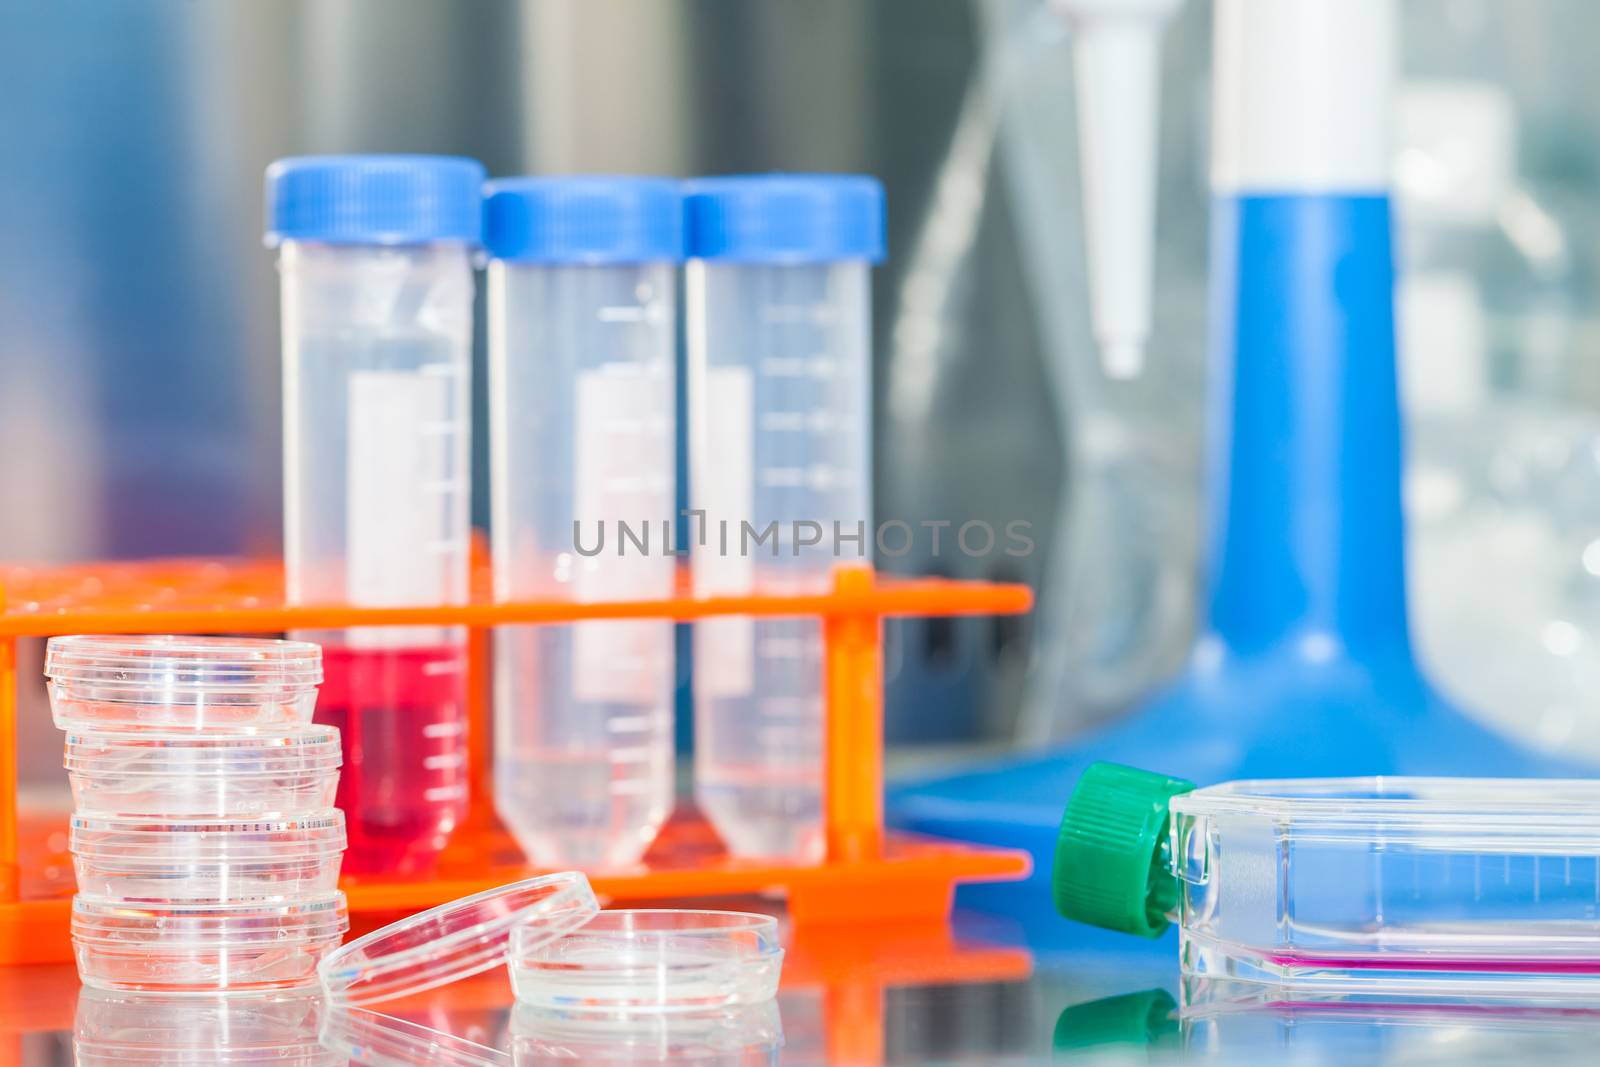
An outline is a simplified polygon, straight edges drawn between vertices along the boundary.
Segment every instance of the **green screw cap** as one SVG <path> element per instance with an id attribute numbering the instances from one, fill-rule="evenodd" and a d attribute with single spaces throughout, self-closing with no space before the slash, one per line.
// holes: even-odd
<path id="1" fill-rule="evenodd" d="M 1052 879 L 1053 898 L 1058 911 L 1067 918 L 1101 927 L 1152 938 L 1167 930 L 1167 915 L 1178 903 L 1178 884 L 1170 868 L 1169 799 L 1196 789 L 1194 783 L 1112 763 L 1098 762 L 1085 769 L 1067 805 L 1059 834 Z"/>

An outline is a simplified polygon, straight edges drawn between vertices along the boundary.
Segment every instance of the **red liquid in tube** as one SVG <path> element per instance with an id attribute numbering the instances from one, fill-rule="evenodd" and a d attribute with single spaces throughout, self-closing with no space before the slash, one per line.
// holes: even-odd
<path id="1" fill-rule="evenodd" d="M 336 802 L 346 815 L 349 845 L 342 869 L 348 873 L 415 873 L 429 868 L 466 812 L 468 800 L 467 697 L 467 655 L 465 644 L 401 648 L 325 646 L 323 681 L 315 721 L 339 727 L 344 759 Z"/>

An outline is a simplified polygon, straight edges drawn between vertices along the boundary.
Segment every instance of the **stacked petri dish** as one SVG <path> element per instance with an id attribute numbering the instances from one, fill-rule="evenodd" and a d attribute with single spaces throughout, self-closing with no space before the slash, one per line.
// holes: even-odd
<path id="1" fill-rule="evenodd" d="M 72 934 L 80 978 L 90 988 L 177 992 L 256 991 L 291 988 L 314 982 L 321 958 L 338 945 L 349 927 L 345 902 L 336 885 L 346 841 L 343 813 L 333 806 L 341 761 L 338 730 L 310 723 L 322 670 L 320 647 L 307 642 L 159 636 L 71 636 L 49 640 L 45 668 L 55 723 L 66 732 L 65 761 L 75 802 L 69 842 L 79 891 L 73 902 Z"/>

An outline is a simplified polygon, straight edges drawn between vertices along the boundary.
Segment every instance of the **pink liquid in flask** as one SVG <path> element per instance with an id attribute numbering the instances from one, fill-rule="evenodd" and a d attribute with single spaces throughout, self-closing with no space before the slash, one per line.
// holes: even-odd
<path id="1" fill-rule="evenodd" d="M 468 799 L 467 711 L 466 697 L 467 659 L 465 644 L 398 648 L 325 645 L 323 681 L 315 721 L 340 728 L 344 761 L 335 802 L 346 814 L 349 845 L 342 868 L 348 873 L 411 873 L 428 869 L 465 813 Z"/>
<path id="2" fill-rule="evenodd" d="M 1293 952 L 1268 954 L 1264 957 L 1269 963 L 1288 968 L 1310 968 L 1364 971 L 1371 970 L 1396 971 L 1432 971 L 1470 973 L 1537 974 L 1600 974 L 1600 958 L 1579 958 L 1557 957 L 1518 959 L 1494 958 L 1469 958 L 1450 956 L 1380 956 L 1324 955 L 1319 953 Z"/>

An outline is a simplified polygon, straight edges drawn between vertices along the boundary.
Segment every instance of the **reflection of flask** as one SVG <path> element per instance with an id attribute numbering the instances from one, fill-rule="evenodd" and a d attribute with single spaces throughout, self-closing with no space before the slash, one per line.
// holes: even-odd
<path id="1" fill-rule="evenodd" d="M 1514 114 L 1505 93 L 1488 85 L 1415 82 L 1402 93 L 1397 177 L 1403 198 L 1402 271 L 1397 291 L 1403 389 L 1409 432 L 1406 500 L 1410 529 L 1410 574 L 1419 656 L 1435 670 L 1442 686 L 1499 728 L 1536 744 L 1600 755 L 1600 716 L 1585 715 L 1600 677 L 1600 641 L 1587 628 L 1599 606 L 1600 550 L 1584 552 L 1600 529 L 1600 424 L 1567 405 L 1558 386 L 1572 331 L 1570 245 L 1556 219 L 1516 184 Z M 1515 393 L 1494 389 L 1495 378 L 1516 380 Z"/>
<path id="2" fill-rule="evenodd" d="M 1063 1009 L 1057 1019 L 1053 1035 L 1053 1049 L 1059 1059 L 1071 1059 L 1090 1054 L 1090 1050 L 1106 1051 L 1113 1050 L 1131 1051 L 1144 1048 L 1177 1049 L 1181 1026 L 1177 1017 L 1177 1002 L 1165 989 L 1156 988 L 1075 1004 Z"/>
<path id="3" fill-rule="evenodd" d="M 1062 1010 L 1056 1024 L 1054 1050 L 1059 1062 L 1082 1062 L 1084 1056 L 1118 1056 L 1106 1062 L 1164 1062 L 1199 1052 L 1207 1062 L 1235 1063 L 1324 1062 L 1459 1062 L 1461 1049 L 1472 1049 L 1472 1062 L 1586 1062 L 1600 1033 L 1600 1012 L 1568 1006 L 1475 1004 L 1470 1011 L 1434 998 L 1388 993 L 1378 1000 L 1279 989 L 1259 983 L 1189 976 L 1182 981 L 1179 1002 L 1162 988 L 1074 1004 Z"/>

